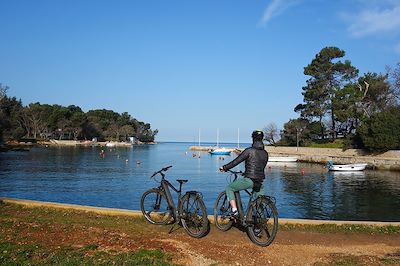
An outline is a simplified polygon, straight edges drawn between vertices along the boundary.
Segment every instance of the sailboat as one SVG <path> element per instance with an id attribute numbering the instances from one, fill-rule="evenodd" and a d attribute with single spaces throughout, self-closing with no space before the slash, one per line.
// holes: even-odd
<path id="1" fill-rule="evenodd" d="M 224 147 L 220 148 L 219 147 L 219 129 L 217 129 L 217 143 L 216 148 L 210 149 L 212 150 L 208 152 L 212 155 L 230 155 L 231 151 L 230 149 L 222 148 Z"/>

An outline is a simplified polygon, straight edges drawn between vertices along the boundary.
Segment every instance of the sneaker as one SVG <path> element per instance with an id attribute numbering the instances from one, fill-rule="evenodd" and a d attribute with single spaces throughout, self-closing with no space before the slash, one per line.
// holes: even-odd
<path id="1" fill-rule="evenodd" d="M 239 219 L 239 215 L 237 210 L 235 211 L 230 213 L 230 218 L 235 219 L 233 220 L 238 220 Z"/>

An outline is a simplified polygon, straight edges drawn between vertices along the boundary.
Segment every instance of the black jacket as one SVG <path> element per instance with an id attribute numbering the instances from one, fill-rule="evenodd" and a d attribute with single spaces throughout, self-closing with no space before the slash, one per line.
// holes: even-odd
<path id="1" fill-rule="evenodd" d="M 261 181 L 265 178 L 264 170 L 268 161 L 268 153 L 264 148 L 264 144 L 260 141 L 255 141 L 251 147 L 245 149 L 239 156 L 229 163 L 223 166 L 223 169 L 226 171 L 234 167 L 245 160 L 245 171 L 244 175 L 248 178 L 256 180 Z"/>

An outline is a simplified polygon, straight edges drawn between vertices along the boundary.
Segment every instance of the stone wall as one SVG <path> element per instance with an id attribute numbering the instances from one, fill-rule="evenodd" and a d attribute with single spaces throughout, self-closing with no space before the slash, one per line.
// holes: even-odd
<path id="1" fill-rule="evenodd" d="M 400 171 L 400 150 L 395 150 L 377 154 L 369 153 L 363 150 L 351 149 L 346 150 L 331 148 L 316 148 L 298 147 L 300 148 L 292 147 L 280 147 L 266 146 L 266 150 L 269 152 L 270 156 L 298 156 L 299 161 L 321 163 L 325 164 L 328 161 L 332 161 L 336 164 L 363 163 L 368 163 L 368 168 L 377 169 L 396 170 Z"/>

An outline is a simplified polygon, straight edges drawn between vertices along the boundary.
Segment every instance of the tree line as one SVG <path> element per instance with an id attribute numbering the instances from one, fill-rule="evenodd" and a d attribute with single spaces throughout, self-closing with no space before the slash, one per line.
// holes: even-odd
<path id="1" fill-rule="evenodd" d="M 75 140 L 91 140 L 95 138 L 100 141 L 109 140 L 120 141 L 124 141 L 131 137 L 140 142 L 153 142 L 159 130 L 151 130 L 151 124 L 139 121 L 126 112 L 120 114 L 111 110 L 102 109 L 92 110 L 85 113 L 79 106 L 71 105 L 67 107 L 55 104 L 53 105 L 37 103 L 32 103 L 23 107 L 21 100 L 7 96 L 8 87 L 4 85 L 0 84 L 0 141 L 7 140 L 18 140 L 29 139 L 33 140 L 44 139 Z"/>
<path id="2" fill-rule="evenodd" d="M 265 127 L 266 140 L 275 145 L 307 146 L 314 142 L 321 143 L 333 142 L 337 139 L 343 139 L 343 148 L 360 148 L 372 151 L 386 151 L 392 149 L 400 149 L 400 62 L 393 68 L 387 67 L 387 73 L 381 74 L 369 72 L 360 77 L 358 69 L 348 60 L 341 60 L 345 55 L 345 51 L 335 47 L 324 47 L 304 69 L 304 74 L 310 77 L 302 88 L 303 102 L 294 107 L 294 111 L 300 114 L 298 118 L 289 120 L 284 125 L 280 133 L 275 124 L 271 123 Z"/>

